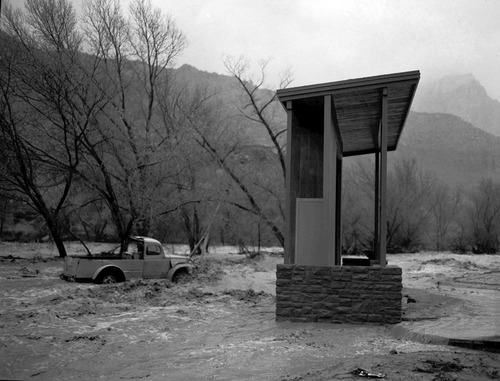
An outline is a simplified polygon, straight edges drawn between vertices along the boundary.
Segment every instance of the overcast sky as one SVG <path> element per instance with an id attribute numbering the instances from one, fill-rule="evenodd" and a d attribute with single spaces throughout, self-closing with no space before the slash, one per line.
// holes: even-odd
<path id="1" fill-rule="evenodd" d="M 173 16 L 179 28 L 185 33 L 190 43 L 177 64 L 187 63 L 205 71 L 226 74 L 221 59 L 224 55 L 245 56 L 255 63 L 262 59 L 270 59 L 268 87 L 278 84 L 278 72 L 290 67 L 294 78 L 293 86 L 325 82 L 411 70 L 421 70 L 422 83 L 449 74 L 472 73 L 483 85 L 491 97 L 500 101 L 500 0 L 490 0 L 308 0 L 153 0 L 154 4 Z"/>
<path id="2" fill-rule="evenodd" d="M 279 81 L 279 74 L 288 68 L 293 72 L 294 81 L 291 86 L 296 86 L 412 70 L 421 70 L 421 86 L 445 75 L 472 73 L 481 83 L 492 98 L 500 100 L 500 0 L 152 0 L 154 5 L 171 15 L 188 39 L 189 45 L 178 61 L 178 65 L 186 63 L 205 71 L 226 74 L 221 58 L 227 55 L 248 57 L 257 66 L 258 61 L 270 59 L 268 88 L 275 88 Z M 83 0 L 71 0 L 79 9 Z M 119 0 L 126 9 L 130 0 Z M 23 0 L 10 0 L 14 4 Z"/>

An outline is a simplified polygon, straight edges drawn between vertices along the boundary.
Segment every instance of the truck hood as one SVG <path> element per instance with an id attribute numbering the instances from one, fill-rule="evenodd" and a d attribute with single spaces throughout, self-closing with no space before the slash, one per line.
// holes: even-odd
<path id="1" fill-rule="evenodd" d="M 170 259 L 174 259 L 179 260 L 189 261 L 190 259 L 189 255 L 173 254 L 167 254 L 167 255 Z"/>

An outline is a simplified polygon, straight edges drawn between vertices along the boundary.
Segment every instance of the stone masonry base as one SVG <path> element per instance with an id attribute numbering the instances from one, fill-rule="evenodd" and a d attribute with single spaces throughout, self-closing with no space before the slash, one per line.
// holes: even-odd
<path id="1" fill-rule="evenodd" d="M 391 324 L 401 322 L 402 276 L 402 269 L 396 266 L 337 266 L 331 267 L 288 265 L 277 265 L 276 298 L 276 320 L 283 320 L 309 322 L 355 323 L 366 323 Z"/>

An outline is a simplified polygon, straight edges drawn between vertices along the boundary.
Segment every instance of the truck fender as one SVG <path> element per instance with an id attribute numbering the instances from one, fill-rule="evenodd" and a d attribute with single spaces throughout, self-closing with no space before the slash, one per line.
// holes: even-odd
<path id="1" fill-rule="evenodd" d="M 91 280 L 95 281 L 102 272 L 106 270 L 110 270 L 115 271 L 120 274 L 121 274 L 123 280 L 127 279 L 126 278 L 124 273 L 122 269 L 117 266 L 113 265 L 106 265 L 99 267 L 94 273 Z"/>
<path id="2" fill-rule="evenodd" d="M 170 269 L 167 274 L 167 279 L 171 281 L 172 281 L 173 277 L 176 272 L 180 270 L 182 271 L 186 271 L 190 274 L 191 274 L 193 269 L 193 265 L 188 263 L 180 263 L 178 264 L 177 264 Z"/>

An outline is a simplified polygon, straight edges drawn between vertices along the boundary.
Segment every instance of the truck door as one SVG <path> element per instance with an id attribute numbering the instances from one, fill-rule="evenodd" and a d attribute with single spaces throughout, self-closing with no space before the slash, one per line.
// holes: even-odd
<path id="1" fill-rule="evenodd" d="M 144 257 L 143 278 L 166 278 L 168 271 L 170 268 L 170 259 L 165 257 L 163 254 L 163 249 L 159 245 L 151 244 L 147 245 Z"/>

